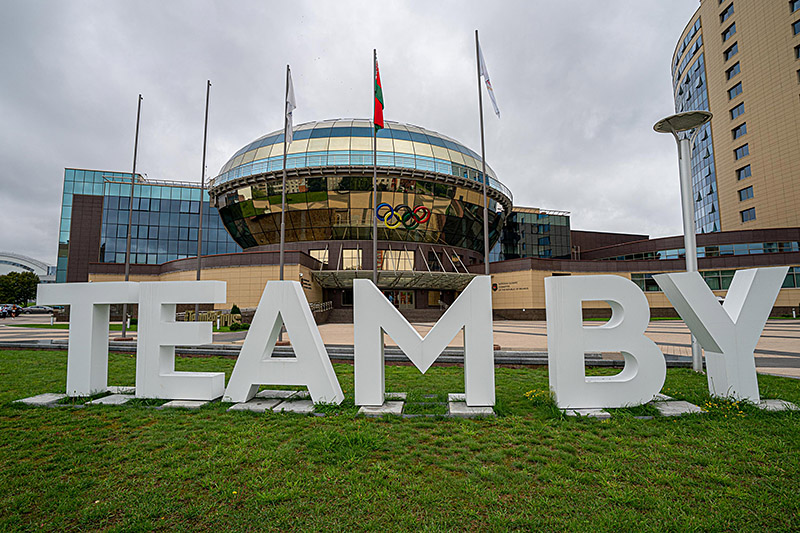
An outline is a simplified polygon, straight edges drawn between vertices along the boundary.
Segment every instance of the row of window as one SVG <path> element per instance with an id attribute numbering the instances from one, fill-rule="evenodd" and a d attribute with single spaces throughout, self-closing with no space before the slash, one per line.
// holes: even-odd
<path id="1" fill-rule="evenodd" d="M 673 68 L 673 75 L 675 75 L 675 70 L 677 67 L 681 57 L 683 53 L 686 49 L 688 45 L 696 34 L 701 28 L 701 22 L 699 18 L 698 19 L 688 33 L 684 39 L 675 57 Z M 680 74 L 675 76 L 675 80 L 680 78 Z"/>
<path id="2" fill-rule="evenodd" d="M 731 284 L 736 271 L 734 270 L 715 270 L 713 271 L 701 271 L 700 273 L 704 280 L 711 290 L 728 290 Z M 661 292 L 661 288 L 653 278 L 654 273 L 631 273 L 631 280 L 640 287 L 640 289 L 646 292 Z M 781 288 L 800 288 L 800 266 L 790 267 Z"/>
<path id="3" fill-rule="evenodd" d="M 697 258 L 704 258 L 737 255 L 755 255 L 767 253 L 783 253 L 800 251 L 800 241 L 788 241 L 786 242 L 764 242 L 718 245 L 697 247 Z M 685 252 L 684 248 L 671 249 L 645 252 L 614 257 L 605 258 L 601 260 L 621 261 L 626 260 L 658 260 L 681 259 L 685 257 Z"/>
<path id="4" fill-rule="evenodd" d="M 388 125 L 388 127 L 378 130 L 376 137 L 380 139 L 390 139 L 420 143 L 424 145 L 446 148 L 469 156 L 480 161 L 480 156 L 473 151 L 457 142 L 435 135 L 430 132 L 425 133 L 409 130 L 399 125 Z M 296 129 L 293 133 L 293 147 L 299 141 L 310 139 L 350 138 L 372 138 L 374 129 L 369 126 L 333 126 L 324 124 L 318 124 L 312 129 Z M 236 161 L 237 157 L 251 151 L 273 145 L 283 145 L 283 131 L 259 139 L 237 151 L 223 168 L 221 174 L 242 162 L 246 163 L 247 159 Z M 281 146 L 279 155 L 283 154 Z"/>

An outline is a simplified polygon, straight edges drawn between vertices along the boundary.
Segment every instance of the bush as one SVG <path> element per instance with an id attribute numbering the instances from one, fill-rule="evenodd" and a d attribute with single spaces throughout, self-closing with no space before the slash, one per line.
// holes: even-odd
<path id="1" fill-rule="evenodd" d="M 129 322 L 129 326 L 139 325 L 138 324 L 138 319 L 136 318 L 130 318 Z"/>
<path id="2" fill-rule="evenodd" d="M 241 314 L 239 307 L 235 304 L 234 303 L 231 309 L 231 314 Z"/>
<path id="3" fill-rule="evenodd" d="M 230 331 L 248 330 L 250 326 L 250 324 L 235 322 L 229 326 Z"/>

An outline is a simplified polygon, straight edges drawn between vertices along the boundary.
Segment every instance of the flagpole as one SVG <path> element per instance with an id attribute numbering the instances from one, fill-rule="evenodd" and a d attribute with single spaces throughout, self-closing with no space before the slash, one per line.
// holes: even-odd
<path id="1" fill-rule="evenodd" d="M 125 274 L 124 278 L 126 282 L 129 281 L 131 252 L 131 233 L 133 206 L 134 187 L 136 176 L 136 170 L 138 149 L 139 129 L 141 108 L 141 104 L 143 99 L 140 93 L 138 97 L 134 152 L 130 194 L 129 201 L 129 213 L 127 229 L 126 255 L 125 268 Z M 127 339 L 127 302 L 123 303 L 122 322 L 122 330 L 120 339 Z"/>
<path id="2" fill-rule="evenodd" d="M 211 85 L 210 80 L 207 80 L 207 88 L 205 114 L 203 148 L 202 163 L 199 216 L 198 231 L 197 254 L 197 266 L 196 279 L 199 281 L 201 277 L 202 247 L 202 239 L 203 219 L 204 203 L 205 181 L 204 181 L 206 166 L 207 140 L 209 102 Z M 195 306 L 195 321 L 199 320 L 199 302 Z"/>
<path id="3" fill-rule="evenodd" d="M 288 115 L 286 107 L 288 105 L 290 68 L 287 63 L 286 76 L 286 85 L 284 107 L 284 131 L 283 154 L 282 188 L 280 238 L 280 250 L 279 254 L 280 272 L 280 280 L 284 281 L 284 263 L 285 241 L 285 223 L 286 201 L 286 182 L 287 176 L 286 171 L 287 153 L 287 145 L 286 132 L 288 124 Z"/>
<path id="4" fill-rule="evenodd" d="M 378 271 L 377 254 L 377 215 L 376 211 L 377 201 L 377 160 L 376 156 L 377 152 L 377 129 L 374 122 L 375 118 L 373 114 L 373 190 L 372 213 L 373 254 L 373 283 L 377 286 Z M 373 92 L 375 92 L 375 83 L 377 83 L 377 59 L 376 48 L 373 51 Z M 375 104 L 375 94 L 373 94 L 373 107 Z"/>
<path id="5" fill-rule="evenodd" d="M 482 100 L 480 57 L 480 52 L 478 34 L 477 28 L 475 31 L 476 53 L 477 73 L 477 83 L 479 99 L 480 127 L 483 189 L 483 215 L 484 221 L 483 225 L 484 239 L 484 254 L 485 274 L 490 275 L 489 258 L 489 231 L 488 218 L 487 179 L 485 158 L 484 119 Z"/>

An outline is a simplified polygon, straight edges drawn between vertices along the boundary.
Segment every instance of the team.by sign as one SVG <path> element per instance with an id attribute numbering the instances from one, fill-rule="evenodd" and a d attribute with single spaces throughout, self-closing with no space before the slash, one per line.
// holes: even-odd
<path id="1" fill-rule="evenodd" d="M 37 304 L 70 304 L 70 320 L 66 391 L 69 396 L 83 396 L 107 390 L 109 309 L 111 304 L 139 303 L 139 324 L 136 360 L 136 397 L 149 398 L 244 402 L 253 397 L 261 385 L 307 386 L 313 402 L 342 403 L 344 396 L 299 282 L 268 281 L 227 387 L 222 373 L 175 371 L 175 346 L 210 343 L 212 334 L 210 322 L 175 322 L 176 304 L 225 303 L 226 284 L 219 281 L 185 281 L 181 282 L 118 282 L 39 285 Z M 644 333 L 649 321 L 649 304 L 640 289 L 627 279 L 615 275 L 547 277 L 545 287 L 550 387 L 560 408 L 608 408 L 639 405 L 648 402 L 662 389 L 666 373 L 664 354 Z M 419 370 L 424 374 L 458 333 L 464 330 L 464 375 L 467 406 L 493 406 L 495 401 L 490 276 L 477 276 L 423 339 L 369 280 L 354 280 L 355 398 L 356 405 L 381 405 L 384 400 L 384 334 L 389 334 Z M 653 276 L 706 352 L 709 391 L 713 395 L 759 402 L 753 352 L 787 271 L 787 266 L 737 271 L 722 306 L 697 272 Z M 626 362 L 621 372 L 612 376 L 585 376 L 584 354 L 590 351 L 621 352 Z M 611 320 L 598 326 L 583 326 L 581 310 L 583 301 L 604 301 L 612 308 Z M 285 325 L 296 357 L 272 357 L 281 327 Z"/>

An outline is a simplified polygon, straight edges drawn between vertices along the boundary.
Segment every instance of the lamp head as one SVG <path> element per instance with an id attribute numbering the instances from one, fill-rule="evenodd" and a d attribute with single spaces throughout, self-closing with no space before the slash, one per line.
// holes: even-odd
<path id="1" fill-rule="evenodd" d="M 673 115 L 665 118 L 657 122 L 652 128 L 659 133 L 670 133 L 674 134 L 698 128 L 711 120 L 712 114 L 706 111 L 691 111 Z"/>

